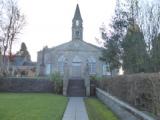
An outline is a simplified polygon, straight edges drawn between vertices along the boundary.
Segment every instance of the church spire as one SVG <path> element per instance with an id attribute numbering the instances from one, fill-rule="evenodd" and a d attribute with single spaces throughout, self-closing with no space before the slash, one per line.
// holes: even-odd
<path id="1" fill-rule="evenodd" d="M 81 15 L 79 7 L 79 5 L 77 3 L 76 9 L 73 20 L 77 20 L 78 19 L 83 21 Z"/>
<path id="2" fill-rule="evenodd" d="M 83 40 L 83 22 L 80 11 L 79 6 L 78 4 L 77 4 L 74 16 L 72 22 L 72 40 Z"/>

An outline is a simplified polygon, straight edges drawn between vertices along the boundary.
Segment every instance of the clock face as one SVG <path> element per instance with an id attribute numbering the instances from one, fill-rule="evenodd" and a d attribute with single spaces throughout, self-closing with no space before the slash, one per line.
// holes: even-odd
<path id="1" fill-rule="evenodd" d="M 76 26 L 79 26 L 79 22 L 80 21 L 76 20 Z"/>

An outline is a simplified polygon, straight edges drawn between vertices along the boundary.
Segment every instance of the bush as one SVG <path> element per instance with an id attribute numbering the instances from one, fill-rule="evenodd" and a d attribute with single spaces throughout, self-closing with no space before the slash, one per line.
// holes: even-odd
<path id="1" fill-rule="evenodd" d="M 95 75 L 91 75 L 93 76 L 90 76 L 90 80 L 100 80 L 104 78 L 100 77 L 99 77 Z"/>
<path id="2" fill-rule="evenodd" d="M 57 94 L 62 94 L 63 84 L 63 79 L 60 73 L 58 72 L 54 72 L 56 73 L 51 74 L 51 80 L 54 81 L 54 92 Z"/>

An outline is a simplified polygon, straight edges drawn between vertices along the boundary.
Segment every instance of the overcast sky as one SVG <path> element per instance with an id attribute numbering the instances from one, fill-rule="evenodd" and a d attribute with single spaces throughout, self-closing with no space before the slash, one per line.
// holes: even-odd
<path id="1" fill-rule="evenodd" d="M 19 39 L 15 44 L 14 51 L 15 51 L 19 50 L 21 42 L 24 41 L 26 44 L 29 51 L 31 55 L 32 60 L 35 61 L 37 60 L 37 51 L 41 50 L 44 46 L 53 47 L 69 41 L 71 40 L 71 32 L 72 18 L 73 18 L 77 2 L 79 5 L 83 21 L 84 33 L 84 41 L 94 44 L 97 44 L 95 37 L 99 38 L 99 27 L 103 24 L 101 23 L 109 24 L 110 21 L 113 14 L 114 14 L 115 0 L 18 0 L 19 5 L 23 13 L 25 14 L 27 23 L 22 33 L 19 37 Z"/>

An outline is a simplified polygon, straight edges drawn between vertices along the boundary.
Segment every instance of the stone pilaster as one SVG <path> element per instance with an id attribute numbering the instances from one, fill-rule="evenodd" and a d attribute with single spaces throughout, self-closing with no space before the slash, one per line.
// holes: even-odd
<path id="1" fill-rule="evenodd" d="M 87 63 L 86 68 L 85 72 L 86 70 L 85 75 L 85 82 L 86 92 L 86 96 L 90 96 L 90 84 L 89 71 L 88 63 Z"/>
<path id="2" fill-rule="evenodd" d="M 69 69 L 67 61 L 66 61 L 64 66 L 64 70 L 63 81 L 63 95 L 66 96 L 67 96 L 67 91 L 69 79 Z"/>

